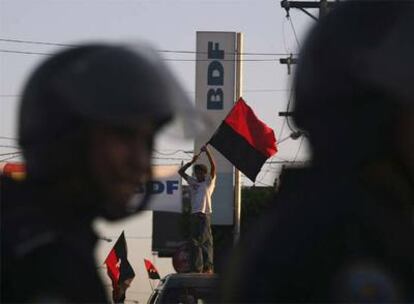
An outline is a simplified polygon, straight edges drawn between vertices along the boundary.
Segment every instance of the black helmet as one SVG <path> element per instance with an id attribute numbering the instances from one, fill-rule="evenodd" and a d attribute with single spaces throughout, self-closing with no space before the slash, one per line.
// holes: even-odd
<path id="1" fill-rule="evenodd" d="M 399 106 L 414 102 L 414 87 L 413 82 L 414 60 L 409 59 L 414 52 L 414 36 L 411 32 L 414 27 L 414 1 L 347 1 L 338 5 L 312 29 L 301 51 L 295 79 L 295 96 L 294 119 L 297 126 L 308 131 L 313 148 L 315 157 L 321 157 L 325 159 L 336 157 L 341 159 L 340 163 L 345 163 L 353 157 L 355 160 L 383 153 L 389 153 L 393 146 L 390 142 L 392 135 L 391 128 L 394 124 Z"/>
<path id="2" fill-rule="evenodd" d="M 29 179 L 55 181 L 82 193 L 82 189 L 76 190 L 83 181 L 90 181 L 88 158 L 88 130 L 95 125 L 103 125 L 116 128 L 136 127 L 149 122 L 157 129 L 178 116 L 183 117 L 180 121 L 184 131 L 193 131 L 201 125 L 193 106 L 180 85 L 176 81 L 156 51 L 147 46 L 142 45 L 131 48 L 122 45 L 100 44 L 92 44 L 74 47 L 54 55 L 41 64 L 29 78 L 23 93 L 20 107 L 18 132 Z M 136 212 L 145 206 L 149 196 L 149 190 L 139 199 L 125 207 L 129 210 L 117 210 L 116 214 L 105 211 L 101 201 L 97 213 L 109 219 L 121 218 Z M 99 197 L 99 192 L 89 188 L 87 193 L 95 193 Z M 102 200 L 97 197 L 96 201 Z"/>
<path id="3" fill-rule="evenodd" d="M 197 121 L 192 112 L 193 106 L 183 90 L 163 63 L 157 52 L 148 46 L 142 45 L 132 48 L 121 45 L 101 44 L 93 44 L 74 47 L 54 55 L 41 64 L 29 78 L 23 93 L 20 108 L 18 136 L 30 174 L 51 169 L 42 167 L 43 158 L 51 158 L 41 153 L 56 141 L 75 132 L 86 121 L 93 121 L 118 126 L 136 124 L 145 119 L 151 119 L 156 125 L 161 126 L 175 115 L 185 115 L 185 119 Z M 186 126 L 186 132 L 195 128 Z"/>

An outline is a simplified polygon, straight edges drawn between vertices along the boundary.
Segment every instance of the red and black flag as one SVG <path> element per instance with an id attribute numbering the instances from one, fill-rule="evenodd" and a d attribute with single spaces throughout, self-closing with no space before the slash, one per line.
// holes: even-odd
<path id="1" fill-rule="evenodd" d="M 246 175 L 250 179 L 254 182 L 262 166 L 266 160 L 277 152 L 276 139 L 273 130 L 260 120 L 256 116 L 250 107 L 240 98 L 235 104 L 230 112 L 226 117 L 210 140 L 209 143 L 231 162 L 234 166 Z"/>
<path id="2" fill-rule="evenodd" d="M 113 287 L 113 299 L 115 303 L 123 303 L 125 298 L 125 294 L 126 290 L 130 285 L 132 281 L 135 276 L 135 273 L 127 258 L 127 246 L 125 238 L 124 232 L 122 232 L 111 251 L 109 253 L 105 261 L 107 267 L 107 271 L 108 275 L 111 279 Z"/>
<path id="3" fill-rule="evenodd" d="M 25 164 L 17 162 L 0 162 L 0 176 L 4 175 L 14 180 L 18 180 L 19 181 L 25 179 L 26 175 L 26 168 Z"/>
<path id="4" fill-rule="evenodd" d="M 148 273 L 149 278 L 153 280 L 160 279 L 160 276 L 157 270 L 150 260 L 144 259 L 145 267 Z"/>

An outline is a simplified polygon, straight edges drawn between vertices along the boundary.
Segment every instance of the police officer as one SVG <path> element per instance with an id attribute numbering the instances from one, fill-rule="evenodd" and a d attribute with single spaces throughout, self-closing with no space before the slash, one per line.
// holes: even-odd
<path id="1" fill-rule="evenodd" d="M 27 171 L 27 178 L 22 182 L 16 182 L 8 179 L 2 180 L 1 207 L 1 302 L 109 302 L 98 274 L 93 254 L 97 237 L 90 225 L 97 216 L 113 220 L 121 219 L 142 209 L 149 197 L 146 193 L 139 202 L 129 200 L 138 185 L 151 179 L 151 156 L 155 136 L 163 125 L 180 115 L 182 122 L 189 123 L 192 106 L 183 91 L 155 51 L 148 46 L 140 45 L 133 49 L 123 45 L 91 44 L 74 47 L 51 56 L 36 69 L 29 78 L 23 92 L 19 112 L 18 135 Z M 194 128 L 186 125 L 187 131 Z"/>
<path id="2" fill-rule="evenodd" d="M 261 224 L 242 247 L 239 258 L 230 275 L 231 284 L 225 289 L 226 301 L 247 302 L 309 302 L 313 303 L 330 302 L 374 303 L 387 302 L 414 302 L 414 122 L 414 58 L 414 36 L 410 33 L 414 27 L 414 3 L 410 1 L 347 1 L 338 5 L 312 29 L 301 51 L 295 79 L 295 98 L 294 119 L 297 126 L 307 131 L 312 150 L 312 166 L 283 184 L 273 213 L 261 220 Z"/>

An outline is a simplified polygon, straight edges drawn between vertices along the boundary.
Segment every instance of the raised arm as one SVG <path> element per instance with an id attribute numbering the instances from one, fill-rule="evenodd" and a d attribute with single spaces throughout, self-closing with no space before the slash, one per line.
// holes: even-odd
<path id="1" fill-rule="evenodd" d="M 183 165 L 178 171 L 179 175 L 186 180 L 188 180 L 189 176 L 184 172 L 198 159 L 199 155 L 199 154 L 195 155 L 194 155 L 191 161 Z"/>
<path id="2" fill-rule="evenodd" d="M 203 145 L 205 146 L 201 147 L 201 151 L 202 151 L 206 152 L 210 165 L 210 175 L 212 179 L 215 178 L 216 174 L 216 166 L 215 161 L 207 145 Z"/>

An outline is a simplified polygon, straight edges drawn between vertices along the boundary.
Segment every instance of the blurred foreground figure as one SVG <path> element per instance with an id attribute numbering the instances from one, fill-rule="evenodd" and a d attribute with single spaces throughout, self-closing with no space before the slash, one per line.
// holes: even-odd
<path id="1" fill-rule="evenodd" d="M 239 256 L 229 275 L 230 282 L 225 291 L 225 301 L 248 302 L 357 302 L 361 303 L 396 302 L 414 302 L 414 46 L 414 3 L 410 1 L 350 1 L 341 4 L 318 23 L 310 33 L 302 50 L 295 80 L 296 99 L 294 117 L 297 126 L 307 131 L 312 148 L 313 162 L 312 167 L 290 177 L 289 183 L 283 184 L 273 214 L 264 218 L 240 249 Z"/>
<path id="2" fill-rule="evenodd" d="M 40 65 L 29 78 L 23 93 L 20 107 L 18 131 L 19 139 L 27 170 L 27 178 L 22 182 L 5 179 L 1 180 L 2 187 L 1 202 L 1 302 L 69 302 L 100 303 L 108 301 L 103 285 L 98 275 L 93 253 L 97 237 L 91 227 L 92 222 L 97 216 L 115 221 L 137 212 L 145 205 L 149 195 L 142 195 L 141 200 L 130 200 L 138 185 L 151 179 L 151 159 L 154 137 L 161 127 L 178 115 L 191 111 L 191 104 L 155 51 L 143 45 L 132 49 L 119 45 L 97 44 L 75 47 L 52 56 Z"/>

